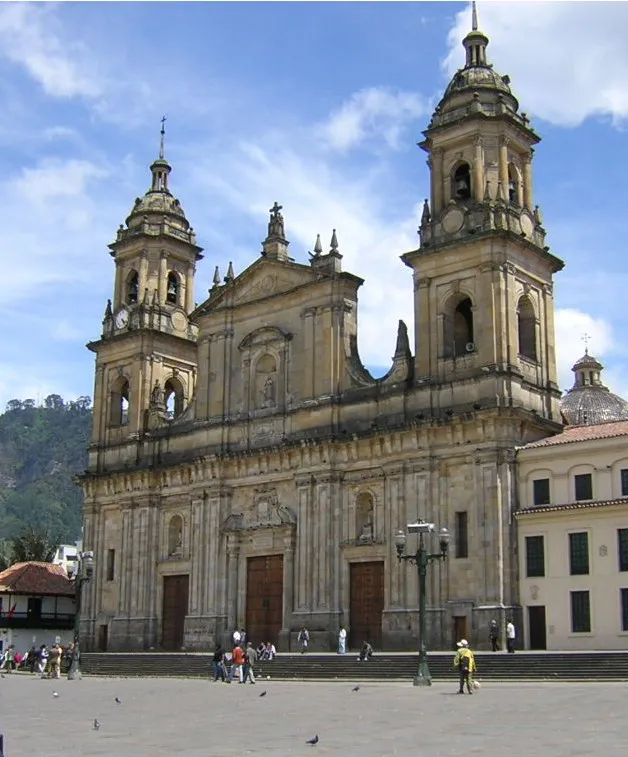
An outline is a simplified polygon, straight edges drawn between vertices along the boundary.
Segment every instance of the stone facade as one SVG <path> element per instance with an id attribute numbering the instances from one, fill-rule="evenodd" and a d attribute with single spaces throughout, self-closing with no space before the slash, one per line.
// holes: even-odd
<path id="1" fill-rule="evenodd" d="M 526 445 L 517 452 L 519 475 L 519 495 L 520 509 L 517 513 L 519 552 L 521 556 L 520 592 L 525 647 L 533 649 L 566 650 L 593 650 L 626 649 L 628 635 L 628 420 L 568 427 L 560 434 L 535 444 Z"/>
<path id="2" fill-rule="evenodd" d="M 431 567 L 428 578 L 428 647 L 450 648 L 458 635 L 484 644 L 489 620 L 518 610 L 518 581 L 513 516 L 516 500 L 514 448 L 561 429 L 555 364 L 552 279 L 563 263 L 549 253 L 532 190 L 532 147 L 538 140 L 504 79 L 486 65 L 486 37 L 475 29 L 464 39 L 467 58 L 436 110 L 421 146 L 429 155 L 432 194 L 422 213 L 419 248 L 402 256 L 414 275 L 415 341 L 413 350 L 401 322 L 391 370 L 375 380 L 361 364 L 357 349 L 358 277 L 344 271 L 335 231 L 327 254 L 318 240 L 308 265 L 290 259 L 281 206 L 273 206 L 261 255 L 241 274 L 216 275 L 207 300 L 195 308 L 191 294 L 199 248 L 182 210 L 167 186 L 170 168 L 162 153 L 152 166 L 152 188 L 136 205 L 111 247 L 116 266 L 114 301 L 107 306 L 101 339 L 89 345 L 96 354 L 94 426 L 88 469 L 82 479 L 85 496 L 84 545 L 95 552 L 98 577 L 87 587 L 83 632 L 87 646 L 123 650 L 158 648 L 206 649 L 229 638 L 234 627 L 247 627 L 257 643 L 263 633 L 287 650 L 301 625 L 309 628 L 312 649 L 333 649 L 340 625 L 347 627 L 354 645 L 367 635 L 377 648 L 416 648 L 418 583 L 416 571 L 397 561 L 393 536 L 408 523 L 424 518 L 454 532 L 450 560 Z"/>

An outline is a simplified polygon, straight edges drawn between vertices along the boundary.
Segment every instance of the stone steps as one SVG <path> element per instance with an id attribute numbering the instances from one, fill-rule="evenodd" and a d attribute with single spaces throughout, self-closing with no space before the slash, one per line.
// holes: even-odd
<path id="1" fill-rule="evenodd" d="M 476 653 L 477 678 L 485 680 L 596 680 L 617 681 L 628 680 L 628 652 L 552 653 L 526 653 L 510 655 L 501 653 Z M 342 656 L 330 654 L 280 654 L 273 661 L 257 663 L 256 675 L 281 680 L 404 680 L 411 680 L 417 670 L 418 658 L 416 654 L 396 654 L 376 653 L 369 662 L 358 662 L 354 653 Z M 105 653 L 83 652 L 81 656 L 81 670 L 87 674 L 108 676 L 211 677 L 211 654 L 159 653 Z M 433 680 L 451 680 L 456 677 L 452 665 L 453 653 L 430 653 L 428 660 Z"/>

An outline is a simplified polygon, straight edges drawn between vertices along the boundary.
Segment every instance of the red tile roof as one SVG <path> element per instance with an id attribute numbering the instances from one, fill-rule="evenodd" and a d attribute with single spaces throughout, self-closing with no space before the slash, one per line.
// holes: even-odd
<path id="1" fill-rule="evenodd" d="M 622 505 L 628 508 L 628 497 L 623 497 L 610 500 L 600 500 L 541 506 L 536 506 L 525 508 L 515 512 L 516 517 L 559 511 L 586 509 L 599 508 L 611 506 Z"/>
<path id="2" fill-rule="evenodd" d="M 522 450 L 555 445 L 622 436 L 628 436 L 628 421 L 617 421 L 600 424 L 577 426 L 567 426 L 564 431 L 554 436 L 527 444 L 518 448 Z"/>
<path id="3" fill-rule="evenodd" d="M 74 584 L 67 576 L 62 566 L 43 562 L 23 562 L 14 564 L 4 571 L 0 572 L 0 592 L 16 594 L 47 595 L 60 595 L 71 596 L 75 594 Z"/>

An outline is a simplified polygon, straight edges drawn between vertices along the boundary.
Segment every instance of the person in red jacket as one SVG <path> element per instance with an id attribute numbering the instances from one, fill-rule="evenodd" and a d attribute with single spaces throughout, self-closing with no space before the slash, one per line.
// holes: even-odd
<path id="1" fill-rule="evenodd" d="M 245 655 L 241 646 L 237 645 L 233 648 L 232 657 L 232 662 L 230 674 L 230 679 L 232 682 L 237 672 L 240 683 L 244 683 L 243 676 L 243 667 L 245 660 Z"/>

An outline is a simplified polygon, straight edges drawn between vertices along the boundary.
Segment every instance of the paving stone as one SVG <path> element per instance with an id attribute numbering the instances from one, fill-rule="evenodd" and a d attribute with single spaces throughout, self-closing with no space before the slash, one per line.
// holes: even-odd
<path id="1" fill-rule="evenodd" d="M 223 684 L 201 679 L 119 679 L 86 677 L 78 681 L 51 681 L 25 675 L 12 675 L 0 680 L 0 732 L 5 733 L 5 757 L 165 757 L 242 757 L 260 755 L 291 757 L 331 755 L 370 757 L 414 756 L 419 757 L 444 757 L 476 754 L 527 757 L 532 753 L 550 757 L 578 757 L 619 754 L 627 742 L 622 702 L 626 684 L 598 683 L 485 684 L 472 696 L 456 694 L 456 682 L 435 684 L 427 690 L 404 683 L 360 683 L 360 691 L 353 692 L 351 683 L 320 683 L 260 681 L 255 685 Z M 304 743 L 317 733 L 321 740 L 315 748 Z M 94 717 L 102 727 L 93 731 Z"/>

